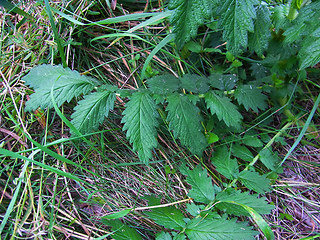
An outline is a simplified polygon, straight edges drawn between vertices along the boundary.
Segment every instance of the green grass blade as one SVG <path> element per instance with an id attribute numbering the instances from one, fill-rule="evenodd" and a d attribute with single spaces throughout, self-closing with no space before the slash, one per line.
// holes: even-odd
<path id="1" fill-rule="evenodd" d="M 8 12 L 13 12 L 20 15 L 32 20 L 35 20 L 35 18 L 23 10 L 19 8 L 10 2 L 5 0 L 0 0 L 0 6 L 4 7 Z"/>

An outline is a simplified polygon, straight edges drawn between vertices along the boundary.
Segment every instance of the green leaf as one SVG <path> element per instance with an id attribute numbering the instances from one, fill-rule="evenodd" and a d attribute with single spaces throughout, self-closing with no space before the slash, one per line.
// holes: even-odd
<path id="1" fill-rule="evenodd" d="M 240 171 L 239 177 L 238 177 L 242 184 L 244 184 L 247 188 L 256 192 L 259 193 L 263 194 L 270 191 L 271 190 L 270 181 L 269 179 L 268 179 L 264 176 L 259 175 L 257 172 L 249 171 L 242 171 L 241 173 Z"/>
<path id="2" fill-rule="evenodd" d="M 96 130 L 101 123 L 103 122 L 105 117 L 108 117 L 109 112 L 114 109 L 114 103 L 116 99 L 116 94 L 108 91 L 104 91 L 100 92 L 95 92 L 85 96 L 83 100 L 79 101 L 78 105 L 74 108 L 75 112 L 71 116 L 72 120 L 71 122 L 81 133 L 85 134 Z"/>
<path id="3" fill-rule="evenodd" d="M 165 232 L 161 232 L 157 234 L 156 235 L 156 240 L 172 240 L 172 238 L 170 234 L 170 233 Z"/>
<path id="4" fill-rule="evenodd" d="M 276 169 L 278 166 L 280 162 L 278 156 L 274 153 L 270 147 L 269 148 L 265 148 L 261 150 L 259 154 L 260 158 L 260 161 L 268 168 L 273 171 L 276 171 Z"/>
<path id="5" fill-rule="evenodd" d="M 256 11 L 257 17 L 255 21 L 255 24 L 253 33 L 249 33 L 249 42 L 248 40 L 249 49 L 256 52 L 259 56 L 263 56 L 263 51 L 267 49 L 269 40 L 270 40 L 271 36 L 270 27 L 271 29 L 271 21 L 270 17 L 271 15 L 269 10 L 267 6 L 261 4 L 257 9 Z"/>
<path id="6" fill-rule="evenodd" d="M 243 144 L 247 145 L 248 146 L 254 147 L 256 148 L 261 147 L 263 146 L 263 142 L 258 138 L 258 134 L 254 131 L 250 131 L 248 132 L 244 135 L 242 140 Z"/>
<path id="7" fill-rule="evenodd" d="M 267 101 L 267 96 L 263 94 L 261 90 L 254 86 L 250 85 L 239 85 L 237 89 L 235 90 L 234 95 L 234 96 L 237 100 L 239 104 L 243 104 L 245 108 L 247 111 L 251 108 L 254 112 L 258 112 L 258 108 L 259 109 L 263 110 L 267 108 L 266 99 Z"/>
<path id="8" fill-rule="evenodd" d="M 153 93 L 163 95 L 167 95 L 176 91 L 180 88 L 180 80 L 172 75 L 166 74 L 164 75 L 159 75 L 151 78 L 147 80 L 147 82 L 148 86 Z"/>
<path id="9" fill-rule="evenodd" d="M 240 124 L 243 117 L 242 116 L 238 111 L 236 105 L 232 104 L 230 99 L 224 96 L 220 97 L 212 91 L 205 94 L 205 99 L 207 106 L 210 110 L 212 114 L 216 114 L 219 120 L 223 120 L 229 128 L 231 126 L 238 128 L 240 128 Z"/>
<path id="10" fill-rule="evenodd" d="M 191 214 L 191 215 L 195 217 L 196 216 L 200 214 L 201 212 L 200 213 L 201 209 L 200 206 L 204 207 L 204 205 L 197 205 L 193 203 L 189 203 L 191 204 L 186 204 L 186 208 L 187 212 Z"/>
<path id="11" fill-rule="evenodd" d="M 157 133 L 156 128 L 158 125 L 158 116 L 157 107 L 152 98 L 147 91 L 143 91 L 139 92 L 135 92 L 132 96 L 130 100 L 126 105 L 126 108 L 123 113 L 124 116 L 121 123 L 125 123 L 122 130 L 127 130 L 126 136 L 133 145 L 133 150 L 138 151 L 139 157 L 144 163 L 148 163 L 148 160 L 152 158 L 151 150 L 157 146 L 157 142 L 156 135 Z"/>
<path id="12" fill-rule="evenodd" d="M 194 74 L 186 74 L 180 79 L 181 83 L 181 87 L 185 89 L 190 92 L 203 94 L 209 90 L 209 86 L 207 82 L 208 81 L 206 77 L 204 77 Z"/>
<path id="13" fill-rule="evenodd" d="M 106 215 L 102 217 L 101 216 L 101 220 L 106 219 L 104 220 L 109 220 L 121 218 L 125 216 L 130 213 L 130 211 L 133 209 L 126 209 L 112 214 Z"/>
<path id="14" fill-rule="evenodd" d="M 221 17 L 219 21 L 219 25 L 223 28 L 223 39 L 227 41 L 227 46 L 229 51 L 233 53 L 239 53 L 241 50 L 241 48 L 246 48 L 248 44 L 248 32 L 254 32 L 254 20 L 256 17 L 256 12 L 254 6 L 259 4 L 259 0 L 242 0 L 244 1 L 236 0 L 227 0 L 223 2 L 221 8 L 219 9 L 219 13 Z"/>
<path id="15" fill-rule="evenodd" d="M 320 60 L 320 37 L 316 38 L 310 38 L 306 41 L 304 41 L 302 46 L 303 46 L 299 52 L 298 56 L 300 57 L 300 69 L 305 69 L 303 68 L 311 67 L 317 64 Z"/>
<path id="16" fill-rule="evenodd" d="M 192 198 L 197 202 L 201 202 L 207 204 L 214 200 L 215 196 L 215 190 L 213 186 L 211 178 L 209 177 L 208 176 L 206 169 L 202 169 L 201 165 L 199 165 L 192 170 L 188 169 L 185 165 L 182 165 L 180 169 L 183 174 L 187 175 L 186 181 L 191 185 L 191 189 L 188 194 L 188 196 Z"/>
<path id="17" fill-rule="evenodd" d="M 229 179 L 233 179 L 238 176 L 239 171 L 238 169 L 239 167 L 236 159 L 232 159 L 230 158 L 230 154 L 226 146 L 222 146 L 222 147 L 217 148 L 211 160 L 217 171 L 225 177 Z"/>
<path id="18" fill-rule="evenodd" d="M 168 6 L 169 10 L 174 10 L 171 20 L 171 24 L 173 25 L 173 31 L 176 35 L 175 39 L 178 48 L 180 48 L 193 37 L 196 36 L 198 28 L 200 25 L 204 24 L 205 19 L 210 19 L 212 10 L 215 0 L 170 0 L 169 4 Z"/>
<path id="19" fill-rule="evenodd" d="M 287 5 L 281 4 L 273 8 L 272 9 L 273 12 L 271 18 L 276 31 L 278 31 L 281 29 L 285 29 L 289 22 L 287 16 L 289 12 L 289 6 Z"/>
<path id="20" fill-rule="evenodd" d="M 142 240 L 142 239 L 141 235 L 137 232 L 137 230 L 133 228 L 128 226 L 129 225 L 124 224 L 119 220 L 112 220 L 102 219 L 101 221 L 105 224 L 112 227 L 113 235 L 112 233 L 112 238 L 116 240 Z"/>
<path id="21" fill-rule="evenodd" d="M 233 89 L 236 85 L 236 83 L 238 80 L 237 76 L 234 74 L 227 74 L 225 75 L 217 73 L 213 73 L 208 77 L 208 81 L 211 86 L 218 89 L 225 91 L 229 91 Z"/>
<path id="22" fill-rule="evenodd" d="M 237 191 L 233 189 L 228 189 L 222 192 L 221 192 L 216 195 L 216 200 L 220 202 L 214 206 L 221 210 L 225 211 L 226 213 L 231 214 L 237 216 L 250 216 L 250 213 L 247 211 L 242 207 L 238 205 L 227 201 L 233 201 L 233 202 L 242 204 L 254 209 L 256 211 L 260 214 L 269 214 L 272 209 L 275 207 L 271 205 L 266 202 L 266 198 L 258 198 L 258 194 L 254 194 L 250 195 L 249 192 L 245 192 Z"/>
<path id="23" fill-rule="evenodd" d="M 202 155 L 203 150 L 206 148 L 207 144 L 206 138 L 205 138 L 203 133 L 201 132 L 202 128 L 200 121 L 199 108 L 193 105 L 190 101 L 187 96 L 175 94 L 171 94 L 167 99 L 168 105 L 165 111 L 168 111 L 167 120 L 169 123 L 169 128 L 174 134 L 174 138 L 179 138 L 182 144 L 190 148 L 191 152 L 198 155 Z"/>
<path id="24" fill-rule="evenodd" d="M 176 208 L 172 206 L 168 207 L 165 207 L 153 209 L 149 212 L 146 212 L 146 215 L 156 222 L 156 223 L 165 227 L 166 228 L 170 229 L 181 230 L 185 227 L 186 223 L 184 222 L 184 218 L 185 218 L 181 211 Z"/>
<path id="25" fill-rule="evenodd" d="M 239 222 L 237 223 L 235 219 L 228 220 L 224 218 L 216 219 L 210 219 L 210 220 L 198 218 L 194 218 L 187 224 L 187 228 L 185 232 L 190 239 L 205 240 L 209 240 L 213 239 L 218 240 L 245 240 L 256 239 L 253 237 L 259 233 L 252 230 L 252 227 L 248 226 L 243 222 Z"/>
<path id="26" fill-rule="evenodd" d="M 234 156 L 239 158 L 243 160 L 251 162 L 253 159 L 254 158 L 253 155 L 250 150 L 246 147 L 239 144 L 233 144 L 231 150 Z"/>
<path id="27" fill-rule="evenodd" d="M 26 104 L 26 110 L 29 111 L 35 110 L 39 107 L 43 108 L 53 108 L 53 104 L 51 100 L 51 90 L 53 90 L 53 95 L 55 100 L 58 107 L 62 105 L 65 101 L 70 102 L 73 98 L 82 94 L 86 94 L 99 84 L 96 79 L 86 76 L 82 75 L 81 76 L 79 72 L 70 70 L 69 68 L 64 68 L 60 65 L 55 66 L 49 65 L 39 65 L 31 70 L 22 80 L 24 80 L 26 85 L 34 88 L 35 93 L 30 96 L 30 100 Z"/>

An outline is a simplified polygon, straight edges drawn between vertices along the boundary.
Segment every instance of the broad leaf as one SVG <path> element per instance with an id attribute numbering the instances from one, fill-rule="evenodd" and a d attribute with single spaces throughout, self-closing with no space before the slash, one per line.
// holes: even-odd
<path id="1" fill-rule="evenodd" d="M 64 68 L 60 65 L 55 66 L 49 65 L 40 65 L 34 68 L 21 80 L 24 80 L 26 85 L 34 88 L 35 93 L 31 95 L 30 100 L 26 104 L 26 110 L 29 111 L 35 110 L 39 107 L 43 109 L 46 108 L 53 108 L 53 105 L 51 97 L 51 91 L 53 91 L 53 96 L 56 103 L 58 107 L 62 105 L 65 101 L 70 102 L 73 98 L 82 94 L 86 94 L 99 84 L 95 79 L 87 76 L 82 75 L 81 76 L 79 72 L 70 70 L 69 68 Z"/>
<path id="2" fill-rule="evenodd" d="M 303 68 L 311 67 L 317 64 L 320 60 L 320 37 L 316 38 L 310 38 L 303 42 L 303 46 L 300 51 L 298 55 L 300 58 L 300 69 L 305 69 Z"/>
<path id="3" fill-rule="evenodd" d="M 248 226 L 243 222 L 236 222 L 236 219 L 228 220 L 224 218 L 216 219 L 210 219 L 210 220 L 198 218 L 195 218 L 188 222 L 185 232 L 190 239 L 205 240 L 213 240 L 211 239 L 220 240 L 251 240 L 249 239 L 255 240 L 254 236 L 258 234 L 258 232 L 252 230 L 252 227 Z"/>
<path id="4" fill-rule="evenodd" d="M 210 19 L 212 10 L 215 0 L 170 0 L 168 8 L 171 10 L 174 10 L 171 20 L 171 24 L 173 25 L 173 33 L 176 33 L 175 40 L 178 48 L 180 48 L 193 37 L 197 34 L 198 27 L 204 23 L 205 19 Z"/>
<path id="5" fill-rule="evenodd" d="M 263 142 L 258 138 L 258 134 L 254 131 L 252 130 L 248 132 L 244 135 L 242 140 L 243 144 L 247 145 L 248 146 L 254 147 L 256 148 L 261 147 L 263 146 Z"/>
<path id="6" fill-rule="evenodd" d="M 180 79 L 182 88 L 183 88 L 190 92 L 203 94 L 204 93 L 208 91 L 209 89 L 208 81 L 206 77 L 204 77 L 194 74 L 186 74 Z"/>
<path id="7" fill-rule="evenodd" d="M 271 189 L 270 182 L 269 178 L 268 180 L 265 176 L 260 175 L 256 172 L 248 171 L 241 171 L 239 175 L 239 179 L 243 185 L 244 184 L 248 189 L 255 191 L 255 192 L 263 194 L 270 191 Z"/>
<path id="8" fill-rule="evenodd" d="M 102 219 L 101 221 L 105 224 L 112 227 L 113 235 L 112 233 L 112 238 L 116 240 L 142 240 L 142 238 L 140 234 L 133 228 L 128 226 L 129 225 L 124 224 L 119 220 L 110 220 Z"/>
<path id="9" fill-rule="evenodd" d="M 148 163 L 148 161 L 152 156 L 151 150 L 157 146 L 156 134 L 157 134 L 156 128 L 158 124 L 158 116 L 157 107 L 152 98 L 147 91 L 143 91 L 139 92 L 135 92 L 132 96 L 130 100 L 126 105 L 126 108 L 123 113 L 124 116 L 121 123 L 125 123 L 122 130 L 127 130 L 127 137 L 133 145 L 133 150 L 138 151 L 139 157 L 143 162 Z"/>
<path id="10" fill-rule="evenodd" d="M 113 110 L 114 104 L 116 97 L 115 93 L 107 91 L 103 91 L 101 92 L 95 92 L 85 96 L 83 100 L 79 101 L 78 105 L 74 108 L 75 112 L 71 116 L 72 120 L 71 122 L 81 133 L 85 134 L 96 130 L 103 121 L 105 117 L 108 117 L 109 111 Z"/>
<path id="11" fill-rule="evenodd" d="M 211 113 L 216 114 L 219 120 L 223 120 L 229 128 L 231 126 L 238 128 L 240 127 L 240 124 L 243 117 L 242 116 L 238 111 L 236 105 L 232 104 L 230 99 L 224 96 L 220 97 L 212 91 L 205 94 L 205 100 L 208 108 L 210 109 Z"/>
<path id="12" fill-rule="evenodd" d="M 259 152 L 260 160 L 266 167 L 273 171 L 275 171 L 278 166 L 278 165 L 280 162 L 278 156 L 273 152 L 271 148 L 264 148 Z"/>
<path id="13" fill-rule="evenodd" d="M 166 109 L 168 113 L 167 118 L 168 123 L 169 121 L 169 129 L 173 131 L 174 137 L 179 138 L 182 144 L 190 148 L 191 152 L 198 155 L 202 155 L 203 150 L 206 148 L 207 144 L 206 138 L 205 138 L 203 133 L 201 132 L 202 128 L 200 121 L 199 110 L 195 105 L 191 103 L 187 96 L 174 94 L 167 98 L 168 105 Z"/>
<path id="14" fill-rule="evenodd" d="M 152 209 L 150 212 L 146 212 L 146 215 L 156 222 L 158 224 L 170 229 L 182 230 L 185 227 L 186 223 L 184 222 L 184 218 L 185 218 L 181 211 L 176 208 L 172 206 L 168 207 L 165 207 Z"/>
<path id="15" fill-rule="evenodd" d="M 271 27 L 270 11 L 266 5 L 260 5 L 257 9 L 256 11 L 257 17 L 255 21 L 255 24 L 253 33 L 249 33 L 249 49 L 256 52 L 259 56 L 263 56 L 263 51 L 268 47 L 268 43 L 270 39 L 271 35 L 270 29 Z"/>
<path id="16" fill-rule="evenodd" d="M 253 155 L 250 150 L 246 147 L 239 144 L 233 144 L 231 150 L 234 156 L 241 159 L 249 162 L 253 160 Z"/>
<path id="17" fill-rule="evenodd" d="M 211 159 L 212 162 L 216 168 L 217 171 L 225 177 L 229 179 L 234 179 L 238 174 L 239 173 L 237 160 L 236 159 L 232 159 L 231 160 L 229 151 L 226 146 L 224 146 L 217 148 L 217 149 L 214 153 L 213 157 Z"/>
<path id="18" fill-rule="evenodd" d="M 158 234 L 156 234 L 156 238 L 154 239 L 159 240 L 172 240 L 172 238 L 170 234 L 171 233 L 166 232 L 162 232 Z"/>
<path id="19" fill-rule="evenodd" d="M 258 112 L 258 108 L 259 109 L 263 110 L 267 108 L 266 99 L 267 101 L 267 96 L 263 94 L 261 90 L 254 86 L 250 85 L 241 85 L 234 91 L 234 96 L 237 100 L 239 104 L 243 104 L 246 110 L 252 109 L 253 111 Z"/>
<path id="20" fill-rule="evenodd" d="M 229 91 L 233 89 L 236 85 L 236 83 L 238 80 L 237 76 L 234 74 L 226 74 L 212 73 L 208 78 L 208 82 L 212 87 L 225 91 Z"/>
<path id="21" fill-rule="evenodd" d="M 163 95 L 167 95 L 176 91 L 180 88 L 180 80 L 172 75 L 167 74 L 165 75 L 159 75 L 151 78 L 147 80 L 147 82 L 148 86 L 153 93 Z"/>
<path id="22" fill-rule="evenodd" d="M 213 186 L 211 178 L 209 177 L 208 176 L 206 169 L 202 169 L 201 165 L 199 165 L 192 170 L 188 169 L 185 165 L 182 165 L 180 169 L 181 169 L 182 173 L 187 175 L 186 181 L 191 185 L 191 189 L 188 194 L 188 196 L 194 199 L 194 201 L 203 203 L 207 204 L 214 200 L 215 196 L 215 190 Z"/>
<path id="23" fill-rule="evenodd" d="M 246 48 L 248 44 L 248 32 L 254 32 L 254 20 L 256 17 L 255 5 L 259 4 L 259 0 L 227 0 L 222 2 L 222 5 L 219 11 L 221 17 L 219 21 L 219 25 L 223 28 L 223 37 L 227 42 L 227 46 L 229 50 L 233 53 L 239 53 L 241 50 L 241 48 Z"/>
<path id="24" fill-rule="evenodd" d="M 260 214 L 269 214 L 272 209 L 274 209 L 275 208 L 271 205 L 267 203 L 265 198 L 258 198 L 258 194 L 256 194 L 250 195 L 249 192 L 245 192 L 237 191 L 233 189 L 228 189 L 225 191 L 221 192 L 216 195 L 216 200 L 220 202 L 214 206 L 218 208 L 219 209 L 225 211 L 226 213 L 238 216 L 244 215 L 245 216 L 250 216 L 250 214 L 242 207 L 238 205 L 237 205 L 227 201 L 230 201 L 242 204 L 252 208 L 257 212 Z"/>

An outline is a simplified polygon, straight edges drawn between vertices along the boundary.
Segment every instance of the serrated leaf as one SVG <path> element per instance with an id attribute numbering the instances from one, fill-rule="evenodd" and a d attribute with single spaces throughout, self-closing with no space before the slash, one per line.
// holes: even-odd
<path id="1" fill-rule="evenodd" d="M 215 1 L 213 0 L 170 0 L 168 8 L 170 10 L 174 10 L 171 20 L 171 24 L 173 25 L 173 33 L 176 33 L 175 40 L 178 48 L 180 48 L 193 37 L 197 34 L 198 27 L 204 23 L 205 19 L 210 19 L 211 15 L 212 8 Z"/>
<path id="2" fill-rule="evenodd" d="M 275 171 L 278 166 L 278 165 L 280 162 L 278 156 L 273 152 L 271 148 L 264 148 L 259 152 L 260 160 L 266 167 L 273 171 Z"/>
<path id="3" fill-rule="evenodd" d="M 303 46 L 300 51 L 298 55 L 300 58 L 300 69 L 305 69 L 303 68 L 311 67 L 317 64 L 320 60 L 320 37 L 318 38 L 311 38 L 306 41 L 302 42 Z"/>
<path id="4" fill-rule="evenodd" d="M 170 233 L 165 232 L 161 232 L 161 233 L 156 234 L 156 240 L 172 240 L 172 238 L 170 234 Z"/>
<path id="5" fill-rule="evenodd" d="M 119 220 L 110 220 L 102 219 L 101 221 L 105 224 L 112 227 L 113 235 L 112 233 L 112 238 L 116 240 L 142 240 L 142 238 L 140 234 L 134 228 L 127 226 L 129 225 L 124 224 Z"/>
<path id="6" fill-rule="evenodd" d="M 218 89 L 225 91 L 229 91 L 233 89 L 235 87 L 237 80 L 238 82 L 238 77 L 234 74 L 225 74 L 213 73 L 208 77 L 208 81 L 211 86 Z"/>
<path id="7" fill-rule="evenodd" d="M 287 16 L 289 12 L 289 6 L 287 5 L 281 4 L 273 8 L 272 9 L 272 14 L 271 19 L 276 31 L 278 31 L 281 29 L 286 29 L 284 28 L 288 25 L 289 21 L 287 17 Z"/>
<path id="8" fill-rule="evenodd" d="M 101 92 L 95 92 L 85 96 L 83 100 L 79 101 L 78 105 L 74 108 L 75 112 L 71 116 L 72 120 L 71 122 L 81 133 L 85 134 L 96 130 L 101 123 L 103 122 L 105 117 L 108 117 L 109 112 L 114 109 L 114 103 L 116 99 L 116 94 L 108 91 Z"/>
<path id="9" fill-rule="evenodd" d="M 270 30 L 271 26 L 270 12 L 267 6 L 261 4 L 257 9 L 256 11 L 257 17 L 255 21 L 255 24 L 253 33 L 249 33 L 248 43 L 249 49 L 256 52 L 259 56 L 263 56 L 263 51 L 267 49 L 269 40 L 270 40 L 271 34 Z"/>
<path id="10" fill-rule="evenodd" d="M 261 147 L 263 146 L 263 142 L 258 138 L 258 136 L 255 131 L 250 131 L 248 132 L 244 135 L 242 140 L 243 144 L 244 144 L 248 146 L 254 147 L 256 148 Z"/>
<path id="11" fill-rule="evenodd" d="M 159 75 L 151 78 L 147 80 L 147 82 L 148 86 L 153 93 L 161 95 L 167 95 L 176 91 L 179 89 L 181 84 L 179 79 L 173 76 L 173 75 L 166 74 L 164 75 Z"/>
<path id="12" fill-rule="evenodd" d="M 181 230 L 185 227 L 186 223 L 184 222 L 184 218 L 185 218 L 181 211 L 176 208 L 172 206 L 168 207 L 165 207 L 153 209 L 149 212 L 146 212 L 146 215 L 156 222 L 156 223 L 165 227 L 165 228 L 172 229 Z"/>
<path id="13" fill-rule="evenodd" d="M 212 91 L 205 94 L 205 99 L 207 106 L 210 110 L 212 114 L 216 114 L 219 120 L 223 120 L 226 124 L 226 125 L 230 127 L 231 126 L 238 128 L 240 127 L 240 124 L 243 117 L 242 116 L 238 111 L 236 105 L 232 104 L 230 99 L 224 96 L 220 97 Z"/>
<path id="14" fill-rule="evenodd" d="M 247 111 L 251 108 L 254 112 L 258 112 L 258 108 L 259 109 L 263 110 L 267 108 L 266 99 L 267 101 L 267 96 L 263 94 L 261 90 L 254 86 L 250 85 L 241 85 L 234 91 L 234 96 L 237 100 L 239 104 L 243 104 L 245 108 Z"/>
<path id="15" fill-rule="evenodd" d="M 250 195 L 249 192 L 245 192 L 237 191 L 233 189 L 228 189 L 225 191 L 221 192 L 217 194 L 216 199 L 216 200 L 220 202 L 215 205 L 218 209 L 222 210 L 229 214 L 231 214 L 237 216 L 248 216 L 251 214 L 242 207 L 238 205 L 229 202 L 227 201 L 231 201 L 245 205 L 252 208 L 258 212 L 260 214 L 269 214 L 272 209 L 275 207 L 271 205 L 266 202 L 266 198 L 258 198 L 258 194 L 256 194 Z"/>
<path id="16" fill-rule="evenodd" d="M 264 176 L 260 175 L 256 172 L 248 171 L 242 171 L 241 173 L 240 171 L 239 177 L 238 177 L 242 184 L 243 184 L 249 189 L 254 191 L 258 193 L 263 193 L 261 194 L 271 191 L 270 180 L 268 179 Z"/>
<path id="17" fill-rule="evenodd" d="M 253 155 L 250 150 L 246 147 L 239 144 L 233 144 L 231 150 L 234 156 L 246 161 L 250 161 L 249 162 L 254 158 Z"/>
<path id="18" fill-rule="evenodd" d="M 51 91 L 53 91 L 53 96 L 58 107 L 62 105 L 65 101 L 70 102 L 73 98 L 82 94 L 86 94 L 99 84 L 98 81 L 93 78 L 86 76 L 82 75 L 81 76 L 79 72 L 70 70 L 69 68 L 64 68 L 60 65 L 55 66 L 49 65 L 40 65 L 34 68 L 21 80 L 24 80 L 26 85 L 34 88 L 35 92 L 30 97 L 26 104 L 26 111 L 30 111 L 35 110 L 39 107 L 43 109 L 46 108 L 53 108 L 53 104 L 51 98 Z"/>
<path id="19" fill-rule="evenodd" d="M 224 218 L 216 219 L 210 219 L 210 220 L 198 218 L 194 218 L 187 224 L 187 228 L 185 232 L 190 239 L 205 240 L 213 240 L 211 239 L 220 240 L 245 240 L 256 239 L 253 237 L 259 233 L 252 230 L 252 227 L 248 226 L 243 222 L 236 222 L 236 219 L 228 220 Z"/>
<path id="20" fill-rule="evenodd" d="M 202 169 L 201 165 L 196 166 L 192 171 L 183 165 L 181 168 L 181 172 L 187 176 L 186 180 L 191 186 L 192 187 L 188 194 L 188 196 L 192 198 L 197 202 L 201 202 L 207 204 L 214 200 L 215 196 L 215 190 L 213 186 L 211 178 L 209 177 L 208 176 L 206 169 Z"/>
<path id="21" fill-rule="evenodd" d="M 139 157 L 143 162 L 148 163 L 148 160 L 152 158 L 151 150 L 157 146 L 157 142 L 156 135 L 157 133 L 156 128 L 158 125 L 158 116 L 157 107 L 152 98 L 147 91 L 143 91 L 139 92 L 135 92 L 132 96 L 130 100 L 126 105 L 126 108 L 123 113 L 124 116 L 121 123 L 125 123 L 122 130 L 127 130 L 126 136 L 133 145 L 133 150 L 138 151 Z"/>
<path id="22" fill-rule="evenodd" d="M 109 220 L 121 218 L 125 216 L 130 213 L 130 211 L 133 209 L 126 209 L 118 212 L 103 216 L 102 218 L 101 216 L 101 221 L 102 219 Z"/>
<path id="23" fill-rule="evenodd" d="M 200 206 L 204 207 L 204 205 L 197 205 L 193 203 L 189 203 L 191 204 L 186 204 L 186 208 L 187 212 L 193 216 L 196 216 L 200 214 L 201 212 L 200 213 L 201 209 Z"/>
<path id="24" fill-rule="evenodd" d="M 175 94 L 171 94 L 167 99 L 168 105 L 166 109 L 168 113 L 167 118 L 168 123 L 169 121 L 169 128 L 173 133 L 175 138 L 179 138 L 182 144 L 190 148 L 191 152 L 198 155 L 202 155 L 203 150 L 206 148 L 207 144 L 206 138 L 202 132 L 201 133 L 202 127 L 200 121 L 199 108 L 194 105 L 190 101 L 187 96 Z"/>
<path id="25" fill-rule="evenodd" d="M 230 158 L 230 154 L 226 146 L 222 146 L 222 147 L 217 148 L 211 160 L 217 171 L 225 177 L 229 179 L 233 179 L 238 176 L 239 170 L 238 164 L 236 160 L 237 159 L 232 159 Z"/>
<path id="26" fill-rule="evenodd" d="M 190 92 L 196 93 L 200 93 L 201 94 L 207 92 L 209 89 L 208 81 L 206 77 L 204 77 L 194 74 L 186 74 L 180 79 L 181 83 L 181 87 L 185 89 Z"/>
<path id="27" fill-rule="evenodd" d="M 223 37 L 227 42 L 227 46 L 229 51 L 233 53 L 237 53 L 241 52 L 241 48 L 246 48 L 248 44 L 248 32 L 254 32 L 254 20 L 256 17 L 255 5 L 259 4 L 259 0 L 246 0 L 242 1 L 238 0 L 227 0 L 223 2 L 219 12 L 221 15 L 219 22 L 219 26 L 223 28 Z"/>

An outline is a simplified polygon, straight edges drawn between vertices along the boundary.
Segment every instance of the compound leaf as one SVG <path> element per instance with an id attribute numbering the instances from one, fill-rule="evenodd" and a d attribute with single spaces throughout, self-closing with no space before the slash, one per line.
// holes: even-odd
<path id="1" fill-rule="evenodd" d="M 242 216 L 240 215 L 249 216 L 251 215 L 242 207 L 236 204 L 232 203 L 233 202 L 242 204 L 252 208 L 257 212 L 260 214 L 269 214 L 270 212 L 274 207 L 266 202 L 266 198 L 258 198 L 258 194 L 256 194 L 250 195 L 249 192 L 245 192 L 237 191 L 233 189 L 228 189 L 225 191 L 221 192 L 216 195 L 216 200 L 220 202 L 215 205 L 218 209 L 219 209 L 224 211 L 229 214 L 232 214 L 236 216 Z"/>
<path id="2" fill-rule="evenodd" d="M 176 208 L 172 206 L 168 207 L 164 207 L 153 209 L 145 214 L 148 216 L 152 219 L 158 224 L 164 226 L 165 228 L 172 229 L 181 230 L 185 227 L 186 223 L 185 224 L 184 218 L 185 218 L 181 211 Z"/>
<path id="3" fill-rule="evenodd" d="M 239 179 L 241 182 L 243 184 L 249 189 L 254 191 L 258 193 L 262 193 L 262 194 L 270 191 L 271 189 L 270 184 L 270 180 L 268 179 L 264 176 L 260 175 L 256 172 L 250 171 L 241 171 L 239 175 Z"/>
<path id="4" fill-rule="evenodd" d="M 254 236 L 258 234 L 257 232 L 252 230 L 252 227 L 248 226 L 245 222 L 236 222 L 236 219 L 227 220 L 226 218 L 214 219 L 210 219 L 210 220 L 198 218 L 195 218 L 188 222 L 185 232 L 190 239 L 207 240 L 215 239 L 216 240 L 246 240 L 255 239 Z"/>
<path id="5" fill-rule="evenodd" d="M 262 91 L 254 86 L 250 85 L 241 85 L 234 91 L 234 96 L 237 100 L 239 104 L 243 104 L 246 110 L 252 109 L 253 111 L 258 112 L 258 108 L 259 109 L 263 110 L 267 108 L 266 99 L 267 101 L 267 96 L 262 93 Z"/>
<path id="6" fill-rule="evenodd" d="M 232 159 L 230 158 L 230 154 L 226 146 L 223 146 L 223 147 L 216 148 L 218 149 L 214 152 L 214 156 L 211 158 L 212 162 L 216 168 L 217 171 L 225 177 L 229 179 L 233 179 L 237 176 L 239 172 L 238 168 L 238 164 L 236 159 Z"/>
<path id="7" fill-rule="evenodd" d="M 26 110 L 29 111 L 35 110 L 39 107 L 44 109 L 45 108 L 53 108 L 53 105 L 51 97 L 51 91 L 53 91 L 53 95 L 56 103 L 58 107 L 62 105 L 65 101 L 70 102 L 72 98 L 73 98 L 82 94 L 86 94 L 99 84 L 95 79 L 87 76 L 81 75 L 78 71 L 73 71 L 68 68 L 64 68 L 60 65 L 55 66 L 49 65 L 40 65 L 33 68 L 22 80 L 24 80 L 26 85 L 34 88 L 35 92 L 30 96 L 30 100 L 26 104 Z"/>
<path id="8" fill-rule="evenodd" d="M 178 48 L 180 48 L 193 37 L 197 34 L 198 27 L 204 23 L 205 19 L 209 19 L 211 16 L 212 8 L 215 0 L 170 0 L 168 8 L 174 11 L 172 15 L 171 22 L 173 26 L 173 31 L 176 35 L 175 39 Z"/>
<path id="9" fill-rule="evenodd" d="M 90 132 L 96 130 L 103 121 L 105 117 L 108 117 L 109 112 L 113 109 L 116 98 L 115 93 L 108 91 L 103 91 L 101 92 L 95 92 L 85 96 L 83 100 L 79 101 L 78 105 L 74 108 L 75 112 L 71 116 L 72 120 L 71 122 L 81 133 L 85 134 Z"/>
<path id="10" fill-rule="evenodd" d="M 216 114 L 219 120 L 223 120 L 229 128 L 231 126 L 238 128 L 240 127 L 240 124 L 243 117 L 242 116 L 238 111 L 236 106 L 230 102 L 232 101 L 227 97 L 222 96 L 222 97 L 219 96 L 212 91 L 205 94 L 205 99 L 207 106 L 207 108 L 210 108 L 211 113 Z"/>
<path id="11" fill-rule="evenodd" d="M 227 0 L 222 3 L 219 13 L 221 16 L 219 24 L 223 29 L 223 37 L 227 42 L 227 46 L 229 50 L 233 53 L 239 53 L 241 50 L 241 48 L 246 48 L 248 44 L 248 32 L 254 32 L 254 20 L 256 17 L 255 5 L 259 4 L 259 0 Z"/>
<path id="12" fill-rule="evenodd" d="M 181 169 L 183 174 L 187 175 L 186 181 L 190 184 L 192 188 L 191 189 L 188 194 L 188 196 L 192 198 L 197 202 L 201 202 L 207 204 L 214 200 L 215 196 L 215 190 L 212 184 L 211 178 L 209 177 L 208 176 L 206 169 L 202 169 L 200 165 L 196 166 L 193 170 L 188 169 L 185 165 L 182 165 Z"/>
<path id="13" fill-rule="evenodd" d="M 165 111 L 168 111 L 167 120 L 169 123 L 169 129 L 173 131 L 175 138 L 179 138 L 182 144 L 190 148 L 191 152 L 198 155 L 202 155 L 203 151 L 207 145 L 207 141 L 203 133 L 201 132 L 202 128 L 200 121 L 199 110 L 195 105 L 191 103 L 187 96 L 183 95 L 175 94 L 171 94 L 167 99 L 168 105 Z"/>
<path id="14" fill-rule="evenodd" d="M 157 107 L 154 101 L 147 91 L 141 91 L 133 93 L 130 101 L 126 105 L 126 109 L 124 110 L 123 115 L 122 123 L 124 123 L 123 130 L 127 130 L 126 136 L 133 145 L 133 150 L 138 151 L 139 157 L 143 162 L 148 163 L 148 161 L 152 156 L 151 150 L 157 146 L 156 134 L 157 134 L 156 128 L 158 125 L 158 116 Z"/>

